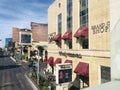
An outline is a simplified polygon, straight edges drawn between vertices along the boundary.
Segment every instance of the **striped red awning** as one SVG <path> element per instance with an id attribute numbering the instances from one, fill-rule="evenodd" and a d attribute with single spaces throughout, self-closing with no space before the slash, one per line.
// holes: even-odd
<path id="1" fill-rule="evenodd" d="M 72 60 L 66 60 L 65 63 L 72 63 Z"/>
<path id="2" fill-rule="evenodd" d="M 62 39 L 66 40 L 64 39 L 72 39 L 72 30 L 68 30 L 67 33 L 66 31 L 62 38 Z"/>
<path id="3" fill-rule="evenodd" d="M 74 35 L 74 37 L 78 37 L 83 36 L 86 38 L 88 38 L 88 27 L 83 26 L 79 28 Z"/>
<path id="4" fill-rule="evenodd" d="M 58 34 L 54 36 L 54 41 L 60 41 L 61 39 L 61 34 Z"/>
<path id="5" fill-rule="evenodd" d="M 54 63 L 54 66 L 56 66 L 56 64 L 60 64 L 62 61 L 62 59 L 61 58 L 57 58 Z"/>
<path id="6" fill-rule="evenodd" d="M 75 69 L 74 72 L 78 74 L 79 75 L 80 75 L 84 76 L 89 77 L 89 64 L 88 63 L 80 62 L 79 63 Z"/>

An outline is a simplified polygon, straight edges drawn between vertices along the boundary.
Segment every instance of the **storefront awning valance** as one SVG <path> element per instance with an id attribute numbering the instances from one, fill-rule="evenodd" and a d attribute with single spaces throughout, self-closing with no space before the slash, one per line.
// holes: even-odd
<path id="1" fill-rule="evenodd" d="M 72 39 L 72 30 L 69 30 L 66 32 L 65 33 L 62 37 L 62 39 L 65 39 L 63 40 L 68 39 Z"/>
<path id="2" fill-rule="evenodd" d="M 79 28 L 74 35 L 74 37 L 78 37 L 83 36 L 86 38 L 88 38 L 88 27 L 83 26 Z"/>
<path id="3" fill-rule="evenodd" d="M 62 58 L 57 58 L 54 63 L 54 65 L 59 64 L 62 62 L 61 59 Z"/>
<path id="4" fill-rule="evenodd" d="M 72 60 L 66 60 L 65 63 L 72 63 Z"/>
<path id="5" fill-rule="evenodd" d="M 51 58 L 50 56 L 47 62 L 50 64 L 54 64 L 54 57 L 51 56 Z"/>
<path id="6" fill-rule="evenodd" d="M 61 39 L 61 34 L 58 34 L 54 36 L 54 41 L 60 41 Z"/>
<path id="7" fill-rule="evenodd" d="M 78 74 L 79 75 L 80 75 L 84 76 L 89 77 L 89 64 L 88 63 L 80 62 L 79 63 L 75 69 L 74 72 Z"/>

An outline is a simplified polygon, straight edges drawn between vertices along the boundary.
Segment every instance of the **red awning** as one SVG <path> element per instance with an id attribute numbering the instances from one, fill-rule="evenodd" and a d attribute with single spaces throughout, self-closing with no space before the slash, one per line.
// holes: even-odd
<path id="1" fill-rule="evenodd" d="M 88 63 L 80 62 L 79 63 L 75 69 L 74 72 L 78 74 L 79 75 L 80 75 L 84 76 L 89 77 L 89 64 Z"/>
<path id="2" fill-rule="evenodd" d="M 59 64 L 62 62 L 61 59 L 62 58 L 57 58 L 54 63 L 54 65 Z"/>
<path id="3" fill-rule="evenodd" d="M 65 63 L 72 63 L 72 60 L 66 60 Z"/>
<path id="4" fill-rule="evenodd" d="M 83 36 L 86 38 L 88 38 L 88 27 L 83 26 L 79 28 L 74 35 L 74 37 L 78 37 Z"/>
<path id="5" fill-rule="evenodd" d="M 61 39 L 61 34 L 58 34 L 54 36 L 54 41 L 60 41 Z"/>
<path id="6" fill-rule="evenodd" d="M 67 33 L 66 31 L 62 38 L 62 39 L 66 40 L 64 39 L 72 39 L 72 30 L 68 30 Z"/>
<path id="7" fill-rule="evenodd" d="M 50 56 L 52 57 L 49 57 L 48 62 L 47 60 L 48 64 L 54 64 L 54 57 Z"/>

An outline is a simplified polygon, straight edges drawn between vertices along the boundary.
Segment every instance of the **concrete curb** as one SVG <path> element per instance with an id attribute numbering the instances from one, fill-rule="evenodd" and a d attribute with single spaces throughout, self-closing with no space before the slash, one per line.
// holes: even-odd
<path id="1" fill-rule="evenodd" d="M 26 72 L 25 75 L 25 76 L 28 81 L 32 87 L 33 89 L 34 90 L 39 90 L 31 80 L 28 76 Z"/>

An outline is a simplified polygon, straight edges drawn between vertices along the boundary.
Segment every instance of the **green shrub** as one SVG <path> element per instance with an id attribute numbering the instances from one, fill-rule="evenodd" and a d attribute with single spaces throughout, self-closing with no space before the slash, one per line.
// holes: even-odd
<path id="1" fill-rule="evenodd" d="M 45 80 L 44 82 L 44 86 L 48 87 L 49 84 L 48 81 Z"/>
<path id="2" fill-rule="evenodd" d="M 28 60 L 28 55 L 22 55 L 22 59 Z"/>
<path id="3" fill-rule="evenodd" d="M 48 87 L 47 86 L 43 86 L 43 90 L 48 90 Z"/>

